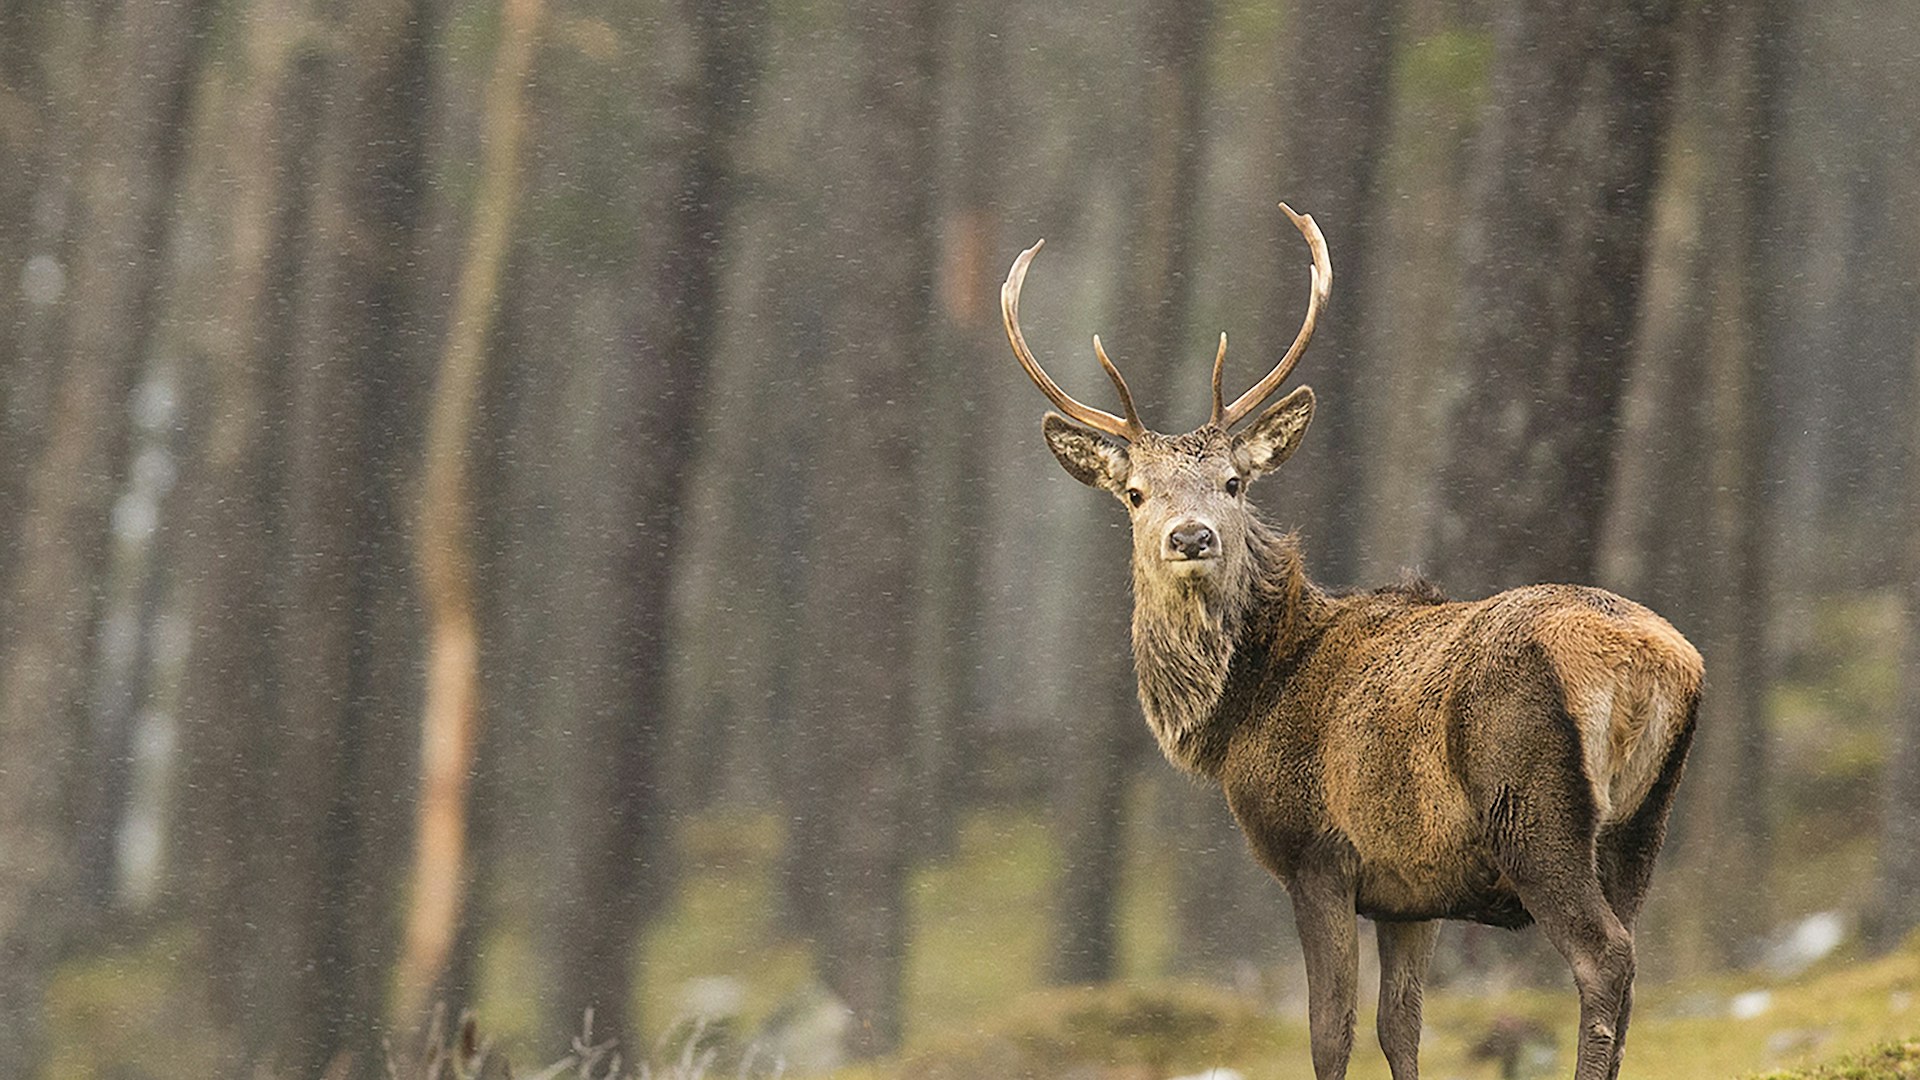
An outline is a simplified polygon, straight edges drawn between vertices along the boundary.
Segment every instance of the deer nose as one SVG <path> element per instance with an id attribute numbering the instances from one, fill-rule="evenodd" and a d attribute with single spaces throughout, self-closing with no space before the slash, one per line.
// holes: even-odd
<path id="1" fill-rule="evenodd" d="M 1186 522 L 1175 527 L 1167 536 L 1168 550 L 1175 556 L 1187 559 L 1201 559 L 1213 557 L 1218 552 L 1218 540 L 1213 530 L 1205 524 L 1194 522 Z"/>

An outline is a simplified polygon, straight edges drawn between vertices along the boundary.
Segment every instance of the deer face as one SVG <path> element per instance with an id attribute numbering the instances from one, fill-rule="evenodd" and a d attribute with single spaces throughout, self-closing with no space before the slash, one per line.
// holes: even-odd
<path id="1" fill-rule="evenodd" d="M 1281 465 L 1297 448 L 1310 421 L 1315 403 L 1311 389 L 1303 386 L 1281 400 L 1249 426 L 1230 436 L 1211 423 L 1185 435 L 1167 436 L 1145 431 L 1126 443 L 1050 412 L 1042 430 L 1050 448 L 1067 472 L 1085 484 L 1112 492 L 1128 509 L 1132 524 L 1136 573 L 1145 577 L 1238 578 L 1239 562 L 1249 557 L 1246 540 L 1250 510 L 1246 495 L 1251 482 Z"/>
<path id="2" fill-rule="evenodd" d="M 1127 504 L 1132 521 L 1136 578 L 1148 582 L 1171 578 L 1235 580 L 1242 560 L 1248 558 L 1246 539 L 1250 512 L 1244 497 L 1248 483 L 1282 464 L 1296 449 L 1311 418 L 1314 402 L 1310 388 L 1297 388 L 1236 435 L 1230 432 L 1277 390 L 1305 349 L 1330 290 L 1332 275 L 1324 238 L 1311 217 L 1297 214 L 1283 203 L 1281 207 L 1309 243 L 1314 265 L 1307 314 L 1291 348 L 1265 377 L 1229 405 L 1223 402 L 1221 381 L 1227 341 L 1222 333 L 1213 366 L 1213 412 L 1208 423 L 1185 435 L 1169 436 L 1150 431 L 1141 423 L 1127 384 L 1095 336 L 1093 350 L 1120 397 L 1124 417 L 1093 408 L 1066 394 L 1041 367 L 1026 344 L 1018 322 L 1019 295 L 1039 242 L 1016 258 L 1001 292 L 1004 325 L 1016 357 L 1034 383 L 1065 415 L 1049 413 L 1042 427 L 1050 447 L 1065 469 L 1081 482 L 1110 491 Z"/>

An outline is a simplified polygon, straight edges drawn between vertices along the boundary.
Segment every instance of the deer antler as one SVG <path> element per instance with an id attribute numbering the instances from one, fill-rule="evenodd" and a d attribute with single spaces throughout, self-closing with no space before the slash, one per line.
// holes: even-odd
<path id="1" fill-rule="evenodd" d="M 1025 276 L 1033 258 L 1044 243 L 1043 239 L 1020 254 L 1013 264 L 1001 291 L 1003 320 L 1012 348 L 1020 364 L 1042 393 L 1068 417 L 1094 429 L 1131 442 L 1147 432 L 1139 419 L 1130 391 L 1123 377 L 1106 355 L 1097 335 L 1093 339 L 1097 358 L 1118 392 L 1125 414 L 1124 418 L 1084 404 L 1064 392 L 1042 368 L 1025 342 L 1018 320 L 1018 303 Z"/>
<path id="2" fill-rule="evenodd" d="M 1223 430 L 1230 428 L 1258 407 L 1284 382 L 1312 337 L 1318 317 L 1330 293 L 1332 273 L 1324 237 L 1311 216 L 1298 214 L 1284 202 L 1279 206 L 1309 243 L 1313 261 L 1309 306 L 1303 323 L 1292 345 L 1272 371 L 1230 405 L 1222 406 L 1221 382 L 1225 351 L 1224 333 L 1216 357 L 1212 382 L 1214 395 L 1212 423 Z"/>

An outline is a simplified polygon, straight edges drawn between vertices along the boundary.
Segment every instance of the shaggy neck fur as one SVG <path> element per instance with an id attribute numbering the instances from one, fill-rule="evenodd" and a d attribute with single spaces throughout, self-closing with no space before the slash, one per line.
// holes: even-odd
<path id="1" fill-rule="evenodd" d="M 1247 533 L 1248 558 L 1230 560 L 1225 572 L 1192 578 L 1170 574 L 1157 567 L 1134 566 L 1135 605 L 1131 629 L 1140 700 L 1151 728 L 1168 760 L 1188 771 L 1212 776 L 1240 714 L 1226 703 L 1245 696 L 1226 694 L 1231 682 L 1258 678 L 1274 661 L 1290 656 L 1317 631 L 1329 608 L 1328 596 L 1307 578 L 1296 538 L 1253 519 Z"/>

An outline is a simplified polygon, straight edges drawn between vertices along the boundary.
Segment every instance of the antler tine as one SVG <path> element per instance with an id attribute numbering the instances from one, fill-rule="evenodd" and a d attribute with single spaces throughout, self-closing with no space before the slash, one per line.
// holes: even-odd
<path id="1" fill-rule="evenodd" d="M 1312 255 L 1313 265 L 1309 306 L 1303 323 L 1291 347 L 1271 372 L 1222 411 L 1216 421 L 1223 429 L 1229 428 L 1257 408 L 1277 389 L 1290 373 L 1312 336 L 1319 315 L 1330 293 L 1332 273 L 1324 237 L 1311 216 L 1298 214 L 1284 202 L 1280 207 L 1307 241 Z"/>
<path id="2" fill-rule="evenodd" d="M 1098 334 L 1093 337 L 1093 346 L 1097 359 L 1113 384 L 1121 400 L 1129 433 L 1127 436 L 1130 440 L 1147 431 L 1140 419 L 1129 388 L 1117 367 L 1106 355 Z"/>
<path id="3" fill-rule="evenodd" d="M 1044 244 L 1043 239 L 1016 257 L 1001 291 L 1003 322 L 1017 360 L 1041 392 L 1068 417 L 1097 430 L 1130 441 L 1144 433 L 1125 383 L 1096 344 L 1096 353 L 1120 392 L 1127 417 L 1123 418 L 1079 402 L 1061 389 L 1039 364 L 1025 341 L 1018 320 L 1018 303 L 1025 276 L 1033 258 Z"/>
<path id="4" fill-rule="evenodd" d="M 1224 330 L 1221 334 L 1212 372 L 1212 411 L 1209 423 L 1221 427 L 1224 414 L 1222 388 L 1224 361 L 1227 349 L 1227 336 Z"/>

